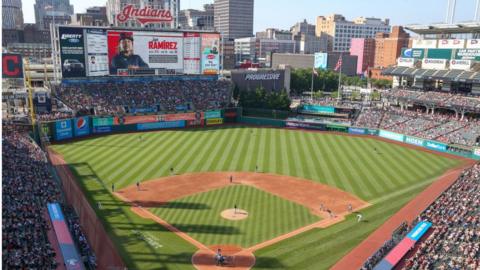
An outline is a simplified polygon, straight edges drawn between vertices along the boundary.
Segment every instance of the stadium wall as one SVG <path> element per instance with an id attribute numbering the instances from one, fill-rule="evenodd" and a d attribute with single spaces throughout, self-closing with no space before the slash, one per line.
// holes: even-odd
<path id="1" fill-rule="evenodd" d="M 72 173 L 63 159 L 51 150 L 49 148 L 47 152 L 49 161 L 52 164 L 56 174 L 60 178 L 67 203 L 72 205 L 78 215 L 80 223 L 86 234 L 88 242 L 92 248 L 96 256 L 98 269 L 114 270 L 117 269 L 125 269 L 126 266 L 112 241 L 109 237 L 102 223 L 89 203 L 80 187 L 77 183 Z"/>

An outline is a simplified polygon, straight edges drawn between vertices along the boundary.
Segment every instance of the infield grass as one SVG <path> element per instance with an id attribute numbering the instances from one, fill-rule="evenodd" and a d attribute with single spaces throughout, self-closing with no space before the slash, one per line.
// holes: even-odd
<path id="1" fill-rule="evenodd" d="M 130 211 L 129 207 L 112 196 L 109 189 L 113 182 L 118 189 L 134 184 L 137 180 L 150 180 L 169 175 L 169 168 L 174 167 L 176 173 L 216 171 L 254 171 L 257 165 L 260 171 L 309 179 L 342 189 L 374 204 L 363 212 L 368 222 L 356 224 L 351 216 L 344 222 L 324 230 L 316 229 L 258 251 L 256 269 L 327 269 L 435 179 L 450 168 L 459 165 L 460 161 L 439 156 L 372 139 L 280 129 L 233 127 L 222 127 L 208 129 L 152 132 L 143 134 L 141 140 L 138 134 L 112 135 L 59 145 L 51 146 L 63 155 L 85 191 L 94 209 L 98 201 L 104 206 L 96 210 L 130 269 L 193 269 L 190 260 L 194 247 L 152 221 L 141 219 Z M 205 226 L 223 226 L 216 222 L 217 215 L 208 215 L 201 218 L 188 220 L 191 212 L 158 209 L 157 216 L 185 214 L 171 218 L 194 228 Z M 229 244 L 216 242 L 224 238 L 230 237 L 242 245 L 256 241 L 263 237 L 235 235 L 227 235 L 221 231 L 212 230 L 197 236 L 202 243 Z M 193 196 L 192 202 L 203 203 L 213 209 L 217 205 L 213 196 L 209 199 L 206 193 Z M 151 242 L 143 241 L 146 237 L 158 242 L 161 246 L 152 247 Z"/>

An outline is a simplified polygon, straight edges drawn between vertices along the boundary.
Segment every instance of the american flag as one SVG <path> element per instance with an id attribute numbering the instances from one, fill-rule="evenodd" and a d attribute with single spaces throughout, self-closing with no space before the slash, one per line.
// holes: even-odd
<path id="1" fill-rule="evenodd" d="M 342 58 L 343 58 L 341 54 L 334 70 L 337 71 L 339 71 L 342 66 L 342 60 L 343 62 Z"/>

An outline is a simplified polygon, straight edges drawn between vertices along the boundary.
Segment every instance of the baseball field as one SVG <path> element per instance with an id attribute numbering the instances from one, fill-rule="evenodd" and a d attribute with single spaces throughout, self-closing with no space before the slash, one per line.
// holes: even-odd
<path id="1" fill-rule="evenodd" d="M 208 258 L 221 246 L 227 254 L 242 254 L 244 261 L 236 264 L 247 269 L 254 262 L 254 269 L 327 269 L 357 245 L 411 199 L 448 170 L 459 165 L 461 161 L 374 139 L 295 130 L 243 127 L 219 127 L 215 128 L 113 135 L 56 145 L 51 148 L 63 156 L 112 239 L 129 269 L 195 269 L 208 269 Z M 357 222 L 357 213 L 362 214 L 362 222 Z M 354 206 L 350 212 L 347 205 Z"/>

